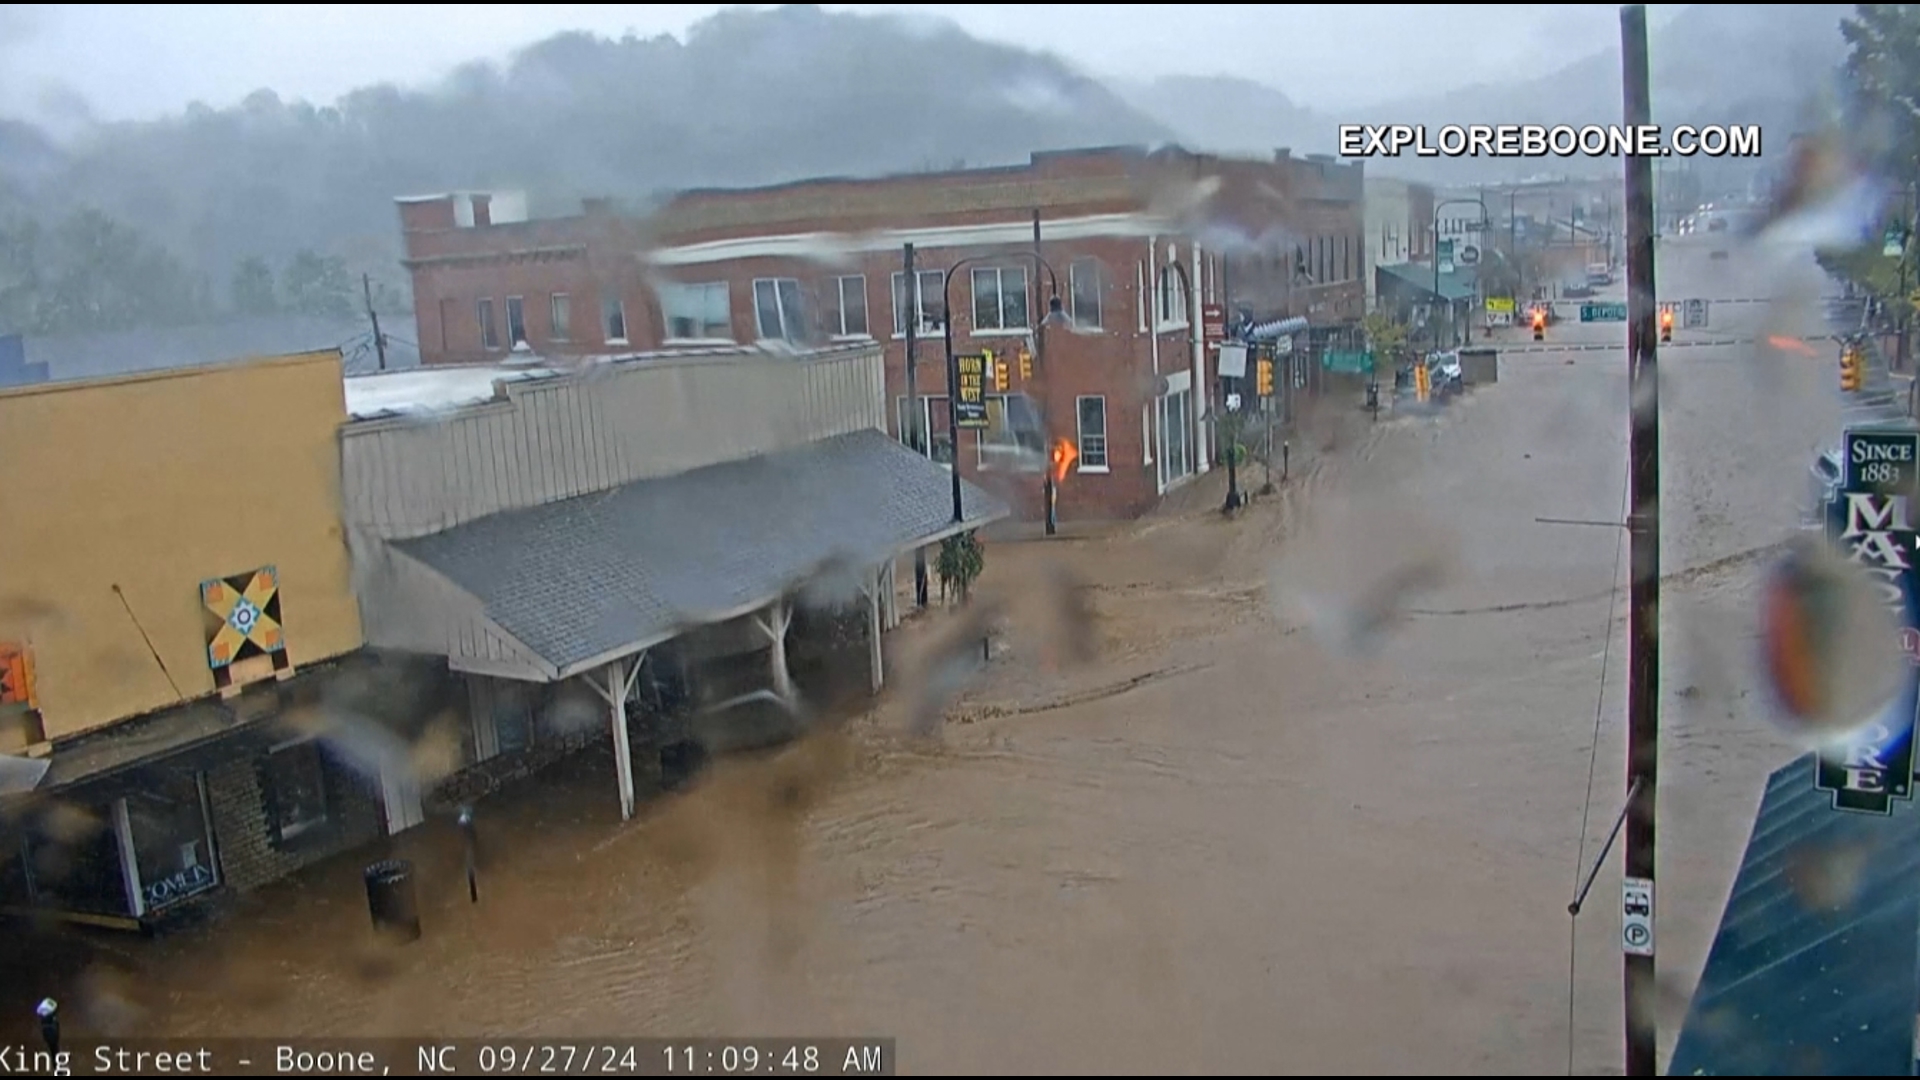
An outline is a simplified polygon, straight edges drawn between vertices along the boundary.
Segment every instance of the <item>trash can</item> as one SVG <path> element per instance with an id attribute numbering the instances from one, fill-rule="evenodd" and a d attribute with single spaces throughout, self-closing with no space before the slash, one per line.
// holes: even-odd
<path id="1" fill-rule="evenodd" d="M 370 913 L 375 930 L 403 942 L 417 940 L 421 933 L 411 862 L 404 860 L 386 860 L 368 865 L 363 873 L 366 886 Z"/>

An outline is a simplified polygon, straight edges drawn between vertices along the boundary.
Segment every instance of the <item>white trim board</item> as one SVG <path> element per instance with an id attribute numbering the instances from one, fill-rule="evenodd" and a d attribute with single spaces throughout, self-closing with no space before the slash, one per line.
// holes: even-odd
<path id="1" fill-rule="evenodd" d="M 877 231 L 860 235 L 820 232 L 735 238 L 663 248 L 644 254 L 643 258 L 658 266 L 688 266 L 750 258 L 800 258 L 829 262 L 836 256 L 894 251 L 911 242 L 919 249 L 1032 244 L 1033 226 L 1029 219 L 988 224 Z M 1112 237 L 1149 237 L 1173 232 L 1170 223 L 1152 214 L 1126 213 L 1042 221 L 1042 241 L 1075 240 Z"/>

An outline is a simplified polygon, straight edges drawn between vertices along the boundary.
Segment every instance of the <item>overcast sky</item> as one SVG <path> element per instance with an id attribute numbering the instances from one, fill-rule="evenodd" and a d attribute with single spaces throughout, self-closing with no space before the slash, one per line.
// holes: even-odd
<path id="1" fill-rule="evenodd" d="M 497 58 L 558 31 L 584 29 L 607 35 L 680 33 L 725 5 L 0 5 L 0 115 L 51 120 L 80 99 L 101 119 L 143 119 L 176 111 L 193 100 L 228 106 L 260 87 L 323 104 L 356 87 L 378 82 L 424 83 L 469 59 Z M 873 5 L 822 5 L 833 10 L 906 11 L 942 15 L 984 39 L 1044 46 L 1098 75 L 1236 74 L 1273 85 L 1304 104 L 1331 109 L 1484 82 L 1542 74 L 1618 40 L 1618 7 L 1610 4 L 1246 5 Z M 1685 5 L 1651 5 L 1655 24 Z"/>

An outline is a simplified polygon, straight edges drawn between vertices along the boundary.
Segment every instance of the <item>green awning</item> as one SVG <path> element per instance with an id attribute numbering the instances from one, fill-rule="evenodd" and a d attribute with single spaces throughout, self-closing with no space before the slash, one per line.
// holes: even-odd
<path id="1" fill-rule="evenodd" d="M 1434 269 L 1430 264 L 1401 263 L 1397 264 L 1380 264 L 1376 268 L 1382 279 L 1377 283 L 1384 286 L 1389 278 L 1398 285 L 1413 287 L 1430 299 L 1434 292 Z M 1439 274 L 1439 291 L 1442 298 L 1449 301 L 1469 300 L 1477 294 L 1477 275 L 1471 270 L 1456 267 L 1452 272 Z"/>

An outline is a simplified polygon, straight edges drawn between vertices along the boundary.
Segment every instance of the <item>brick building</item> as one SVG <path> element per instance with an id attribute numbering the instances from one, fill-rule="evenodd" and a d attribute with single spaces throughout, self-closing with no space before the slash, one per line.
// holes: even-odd
<path id="1" fill-rule="evenodd" d="M 1072 442 L 1078 457 L 1058 493 L 1058 515 L 1066 520 L 1131 517 L 1211 464 L 1209 409 L 1216 385 L 1197 310 L 1214 303 L 1255 321 L 1301 316 L 1317 329 L 1354 323 L 1364 311 L 1363 170 L 1325 157 L 1241 160 L 1163 149 L 1112 148 L 1035 154 L 1027 165 L 862 180 L 819 179 L 765 188 L 684 192 L 643 223 L 591 202 L 576 218 L 501 221 L 498 197 L 470 194 L 400 201 L 424 363 L 496 361 L 518 340 L 544 356 L 756 343 L 804 345 L 872 339 L 883 344 L 894 434 L 905 437 L 915 422 L 907 391 L 906 340 L 910 316 L 916 336 L 918 408 L 939 459 L 955 458 L 947 417 L 942 320 L 951 291 L 955 351 L 988 351 L 1013 360 L 1005 393 L 988 388 L 989 427 L 960 438 L 961 471 L 1008 498 L 1025 518 L 1042 514 L 1040 474 L 1054 439 Z M 915 285 L 904 274 L 905 245 L 915 247 Z M 1045 319 L 1056 296 L 1063 318 Z"/>

